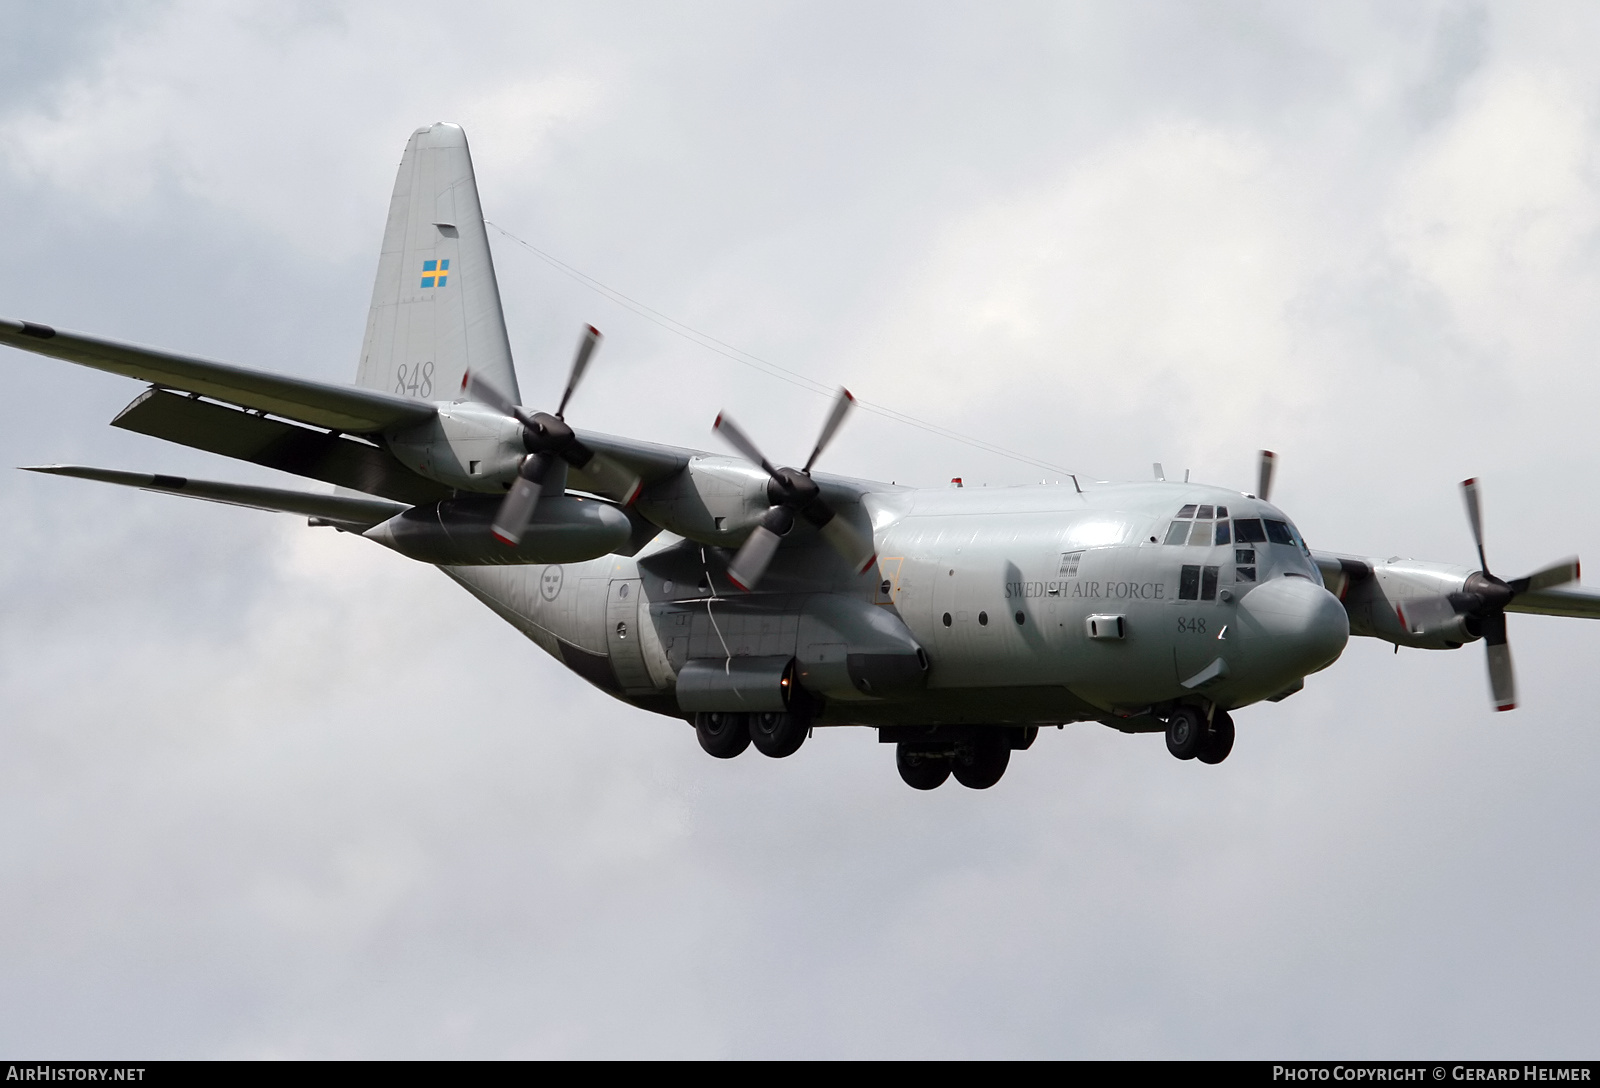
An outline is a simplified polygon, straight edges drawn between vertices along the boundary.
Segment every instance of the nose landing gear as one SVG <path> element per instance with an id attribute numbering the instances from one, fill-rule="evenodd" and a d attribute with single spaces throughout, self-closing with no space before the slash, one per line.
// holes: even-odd
<path id="1" fill-rule="evenodd" d="M 1167 724 L 1166 741 L 1169 752 L 1175 757 L 1184 760 L 1195 759 L 1208 764 L 1221 763 L 1231 751 L 1235 737 L 1234 723 L 1226 711 L 1219 708 L 1213 710 L 1209 721 L 1198 707 L 1184 705 L 1174 708 Z"/>

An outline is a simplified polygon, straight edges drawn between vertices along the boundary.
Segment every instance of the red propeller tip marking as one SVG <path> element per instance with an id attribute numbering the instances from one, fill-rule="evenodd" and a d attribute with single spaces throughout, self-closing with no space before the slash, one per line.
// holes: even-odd
<path id="1" fill-rule="evenodd" d="M 1461 482 L 1463 486 L 1474 486 L 1478 483 L 1477 478 L 1469 478 Z"/>
<path id="2" fill-rule="evenodd" d="M 751 592 L 750 588 L 746 586 L 730 573 L 728 576 L 729 580 L 735 587 L 744 592 Z"/>
<path id="3" fill-rule="evenodd" d="M 587 325 L 587 330 L 589 333 L 597 337 L 602 335 L 597 328 L 591 325 Z"/>
<path id="4" fill-rule="evenodd" d="M 1508 711 L 1515 709 L 1516 705 L 1514 702 L 1501 705 L 1497 705 L 1495 709 L 1499 712 Z"/>
<path id="5" fill-rule="evenodd" d="M 626 507 L 632 505 L 638 497 L 642 490 L 642 481 L 638 481 L 634 486 L 622 500 L 622 505 Z"/>
<path id="6" fill-rule="evenodd" d="M 719 429 L 722 423 L 723 416 L 720 412 L 714 422 L 713 429 Z"/>
<path id="7" fill-rule="evenodd" d="M 872 567 L 877 561 L 878 557 L 875 552 L 858 570 L 858 574 L 864 573 Z"/>
<path id="8" fill-rule="evenodd" d="M 461 390 L 464 391 L 467 387 L 470 377 L 470 371 L 464 371 L 461 383 Z"/>
<path id="9" fill-rule="evenodd" d="M 512 547 L 516 546 L 516 541 L 504 535 L 497 530 L 492 530 L 492 535 L 504 545 Z"/>

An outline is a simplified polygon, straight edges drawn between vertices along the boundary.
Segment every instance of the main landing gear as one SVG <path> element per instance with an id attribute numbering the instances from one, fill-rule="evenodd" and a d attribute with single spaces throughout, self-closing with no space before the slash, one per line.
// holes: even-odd
<path id="1" fill-rule="evenodd" d="M 705 751 L 715 757 L 726 759 L 738 756 L 753 742 L 758 751 L 772 758 L 787 757 L 799 749 L 809 734 L 811 723 L 810 715 L 795 711 L 750 713 L 734 712 L 700 712 L 695 715 L 694 722 L 698 741 Z"/>
<path id="2" fill-rule="evenodd" d="M 998 783 L 1007 769 L 1011 750 L 1028 748 L 1037 734 L 1036 727 L 952 727 L 941 736 L 896 742 L 896 765 L 903 782 L 915 789 L 932 791 L 953 776 L 959 784 L 971 789 L 987 789 Z M 925 737 L 938 731 L 917 727 L 894 727 L 902 728 Z"/>
<path id="3" fill-rule="evenodd" d="M 1226 759 L 1234 744 L 1235 734 L 1234 724 L 1227 712 L 1219 708 L 1213 710 L 1209 717 L 1198 707 L 1182 705 L 1173 709 L 1167 723 L 1166 741 L 1169 752 L 1178 759 L 1195 759 L 1208 764 L 1217 764 Z"/>

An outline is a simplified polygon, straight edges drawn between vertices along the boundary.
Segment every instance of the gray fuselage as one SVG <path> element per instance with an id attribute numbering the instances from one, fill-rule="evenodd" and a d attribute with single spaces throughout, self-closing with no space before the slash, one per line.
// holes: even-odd
<path id="1" fill-rule="evenodd" d="M 736 658 L 795 658 L 800 685 L 823 701 L 818 724 L 1046 724 L 1095 719 L 1129 729 L 1159 728 L 1152 711 L 1183 701 L 1232 708 L 1296 691 L 1303 677 L 1336 661 L 1350 632 L 1344 607 L 1328 590 L 1293 526 L 1275 507 L 1237 492 L 1198 484 L 1150 483 L 1124 485 L 914 489 L 884 484 L 840 511 L 872 534 L 880 558 L 873 569 L 854 577 L 813 531 L 800 526 L 787 538 L 758 593 L 741 593 L 726 578 L 727 549 L 664 533 L 634 557 L 610 556 L 584 563 L 520 567 L 450 567 L 445 571 L 567 666 L 618 697 L 651 710 L 681 715 L 673 688 L 685 663 Z M 1264 518 L 1289 528 L 1279 541 L 1233 539 Z"/>

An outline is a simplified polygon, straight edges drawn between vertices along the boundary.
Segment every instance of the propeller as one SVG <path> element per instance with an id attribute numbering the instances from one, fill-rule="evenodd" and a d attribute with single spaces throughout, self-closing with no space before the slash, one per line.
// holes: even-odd
<path id="1" fill-rule="evenodd" d="M 1577 581 L 1580 575 L 1579 562 L 1575 557 L 1558 562 L 1524 577 L 1506 581 L 1490 573 L 1483 541 L 1482 516 L 1478 479 L 1470 478 L 1461 483 L 1466 508 L 1482 570 L 1469 575 L 1462 589 L 1441 600 L 1409 603 L 1410 621 L 1424 628 L 1457 615 L 1466 617 L 1469 632 L 1481 635 L 1485 643 L 1492 701 L 1497 711 L 1508 711 L 1516 707 L 1516 688 L 1513 664 L 1507 636 L 1506 607 L 1519 595 Z"/>
<path id="2" fill-rule="evenodd" d="M 769 474 L 768 495 L 772 504 L 727 568 L 730 579 L 741 589 L 751 591 L 759 584 L 783 537 L 793 528 L 796 516 L 805 517 L 859 574 L 869 568 L 876 559 L 875 547 L 821 498 L 819 486 L 811 479 L 811 469 L 838 430 L 855 401 L 847 389 L 841 388 L 810 456 L 802 469 L 774 467 L 753 442 L 725 413 L 718 416 L 712 428 L 749 460 L 759 465 Z"/>
<path id="3" fill-rule="evenodd" d="M 1274 474 L 1277 455 L 1273 451 L 1261 450 L 1259 454 L 1258 485 L 1256 497 L 1263 501 L 1270 501 L 1270 492 Z"/>
<path id="4" fill-rule="evenodd" d="M 516 546 L 534 515 L 548 474 L 559 459 L 595 478 L 602 491 L 620 496 L 624 506 L 636 499 L 641 483 L 637 475 L 582 443 L 564 420 L 564 411 L 583 376 L 602 334 L 588 325 L 581 341 L 557 411 L 553 416 L 543 412 L 530 413 L 516 405 L 491 384 L 468 371 L 463 377 L 462 390 L 467 396 L 517 420 L 523 426 L 522 439 L 528 454 L 522 461 L 516 479 L 497 512 L 491 529 L 496 538 L 509 546 Z"/>

